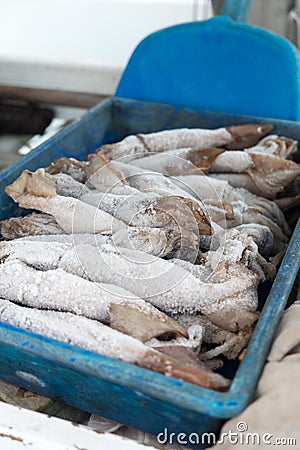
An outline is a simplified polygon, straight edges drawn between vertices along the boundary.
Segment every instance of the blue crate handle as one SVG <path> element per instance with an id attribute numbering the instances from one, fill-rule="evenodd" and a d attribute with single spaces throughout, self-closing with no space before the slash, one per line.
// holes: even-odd
<path id="1" fill-rule="evenodd" d="M 300 120 L 299 52 L 288 40 L 262 29 L 233 21 L 227 17 L 222 16 L 201 22 L 194 22 L 178 25 L 153 33 L 143 40 L 134 51 L 126 68 L 116 92 L 115 96 L 192 107 L 203 110 L 208 110 L 290 120 Z"/>
<path id="2" fill-rule="evenodd" d="M 250 10 L 252 4 L 252 0 L 224 0 L 222 10 L 222 15 L 227 16 L 236 21 L 241 22 L 245 22 L 247 21 Z"/>

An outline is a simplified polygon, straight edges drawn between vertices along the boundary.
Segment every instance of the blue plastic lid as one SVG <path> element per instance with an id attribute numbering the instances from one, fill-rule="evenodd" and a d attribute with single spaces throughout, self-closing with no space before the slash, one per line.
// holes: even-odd
<path id="1" fill-rule="evenodd" d="M 288 40 L 265 30 L 232 21 L 226 17 L 216 17 L 207 21 L 186 23 L 161 30 L 150 35 L 141 42 L 132 55 L 117 89 L 116 96 L 141 100 L 160 102 L 228 113 L 234 113 L 293 120 L 300 120 L 299 83 L 299 52 Z"/>

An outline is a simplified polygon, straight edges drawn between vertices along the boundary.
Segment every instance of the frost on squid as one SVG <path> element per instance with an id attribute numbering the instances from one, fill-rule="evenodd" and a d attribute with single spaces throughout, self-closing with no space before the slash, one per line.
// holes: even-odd
<path id="1" fill-rule="evenodd" d="M 213 130 L 195 129 L 170 130 L 127 137 L 120 142 L 102 146 L 84 162 L 69 158 L 62 158 L 52 163 L 50 167 L 32 172 L 26 170 L 6 189 L 6 193 L 21 207 L 36 211 L 22 217 L 11 218 L 1 222 L 0 265 L 0 320 L 13 325 L 114 358 L 215 390 L 227 390 L 231 382 L 214 371 L 222 366 L 224 358 L 235 359 L 247 345 L 258 317 L 258 285 L 266 280 L 273 280 L 290 236 L 290 229 L 282 212 L 298 206 L 300 199 L 300 167 L 294 160 L 298 142 L 282 136 L 268 135 L 274 127 L 268 125 L 243 125 Z"/>

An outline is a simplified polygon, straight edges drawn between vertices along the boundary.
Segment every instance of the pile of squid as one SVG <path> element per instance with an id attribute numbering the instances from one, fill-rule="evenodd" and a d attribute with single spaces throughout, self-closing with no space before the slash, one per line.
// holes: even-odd
<path id="1" fill-rule="evenodd" d="M 297 151 L 297 141 L 271 134 L 273 127 L 269 125 L 243 125 L 212 130 L 200 129 L 179 129 L 129 136 L 117 143 L 103 145 L 84 162 L 65 157 L 33 172 L 26 170 L 4 190 L 20 207 L 37 211 L 1 222 L 0 263 L 0 321 L 101 354 L 211 389 L 224 391 L 230 387 L 230 381 L 217 372 L 225 358 L 236 359 L 247 345 L 258 317 L 258 285 L 266 280 L 272 280 L 290 238 L 290 230 L 282 211 L 296 206 L 300 200 L 300 166 L 292 160 Z"/>

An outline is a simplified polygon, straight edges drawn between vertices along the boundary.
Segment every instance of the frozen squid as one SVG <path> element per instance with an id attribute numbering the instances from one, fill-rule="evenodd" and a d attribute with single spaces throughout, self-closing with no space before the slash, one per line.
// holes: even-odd
<path id="1" fill-rule="evenodd" d="M 117 359 L 159 372 L 167 376 L 176 378 L 211 389 L 224 391 L 230 387 L 230 381 L 218 374 L 202 369 L 191 364 L 182 363 L 178 360 L 163 354 L 147 346 L 135 338 L 126 335 L 96 321 L 68 313 L 53 311 L 41 311 L 37 309 L 19 306 L 7 300 L 0 299 L 0 320 L 5 323 L 73 345 L 78 346 L 98 354 Z"/>
<path id="2" fill-rule="evenodd" d="M 256 146 L 244 149 L 245 152 L 255 153 L 270 154 L 278 156 L 283 158 L 290 159 L 296 154 L 298 147 L 297 141 L 283 136 L 273 135 L 269 135 L 258 142 Z"/>
<path id="3" fill-rule="evenodd" d="M 220 208 L 225 202 L 231 203 L 240 201 L 252 208 L 263 215 L 279 226 L 284 234 L 288 237 L 290 233 L 289 227 L 282 212 L 274 201 L 261 197 L 252 193 L 245 189 L 232 187 L 226 180 L 219 179 L 196 175 L 186 175 L 172 178 L 172 181 L 185 191 L 191 193 L 196 198 L 200 198 L 207 206 L 209 209 L 209 205 L 216 205 Z"/>
<path id="4" fill-rule="evenodd" d="M 101 192 L 113 194 L 126 195 L 139 192 L 138 190 L 130 186 L 123 173 L 115 164 L 110 162 L 103 154 L 99 153 L 100 154 L 92 154 L 88 156 L 88 162 L 85 168 L 86 178 L 86 187 L 94 189 Z"/>
<path id="5" fill-rule="evenodd" d="M 221 354 L 225 356 L 229 359 L 234 359 L 241 353 L 241 349 L 246 347 L 253 331 L 254 326 L 260 314 L 256 312 L 256 317 L 253 317 L 253 320 L 249 322 L 249 319 L 245 310 L 241 309 L 236 311 L 234 315 L 227 314 L 227 320 L 233 324 L 238 316 L 239 322 L 244 318 L 245 326 L 237 331 L 231 331 L 227 329 L 224 329 L 222 323 L 218 325 L 214 323 L 206 316 L 198 314 L 194 315 L 183 314 L 176 316 L 176 319 L 187 328 L 194 326 L 201 326 L 203 330 L 203 341 L 213 348 L 209 349 L 201 349 L 199 356 L 200 360 L 206 362 L 214 362 L 216 357 L 219 357 Z M 224 310 L 224 316 L 226 316 L 226 312 Z"/>
<path id="6" fill-rule="evenodd" d="M 70 312 L 107 323 L 113 328 L 117 328 L 123 332 L 144 341 L 168 333 L 172 333 L 187 337 L 186 330 L 175 321 L 145 301 L 122 288 L 115 286 L 98 283 L 93 283 L 81 277 L 65 272 L 61 269 L 49 269 L 58 265 L 52 262 L 54 257 L 61 258 L 65 245 L 56 245 L 50 261 L 48 256 L 47 266 L 48 270 L 45 270 L 46 261 L 42 267 L 43 271 L 37 270 L 33 267 L 41 268 L 40 260 L 33 260 L 33 255 L 28 256 L 20 251 L 7 257 L 7 262 L 0 264 L 0 297 L 17 302 L 23 305 L 40 309 Z"/>
<path id="7" fill-rule="evenodd" d="M 226 172 L 226 166 L 223 164 L 224 170 L 218 165 L 218 171 L 223 173 L 212 173 L 209 176 L 228 181 L 232 186 L 246 189 L 255 194 L 263 196 L 267 198 L 274 199 L 278 193 L 283 191 L 285 187 L 291 183 L 300 173 L 300 166 L 293 162 L 273 155 L 254 153 L 243 153 L 243 158 L 250 155 L 253 164 L 246 167 L 245 161 L 241 169 L 242 173 L 230 173 Z M 220 158 L 227 154 L 225 153 L 219 156 Z M 214 171 L 214 163 L 212 166 L 212 172 Z M 216 159 L 215 164 L 217 163 L 218 159 Z M 227 162 L 230 166 L 230 161 Z"/>
<path id="8" fill-rule="evenodd" d="M 247 269 L 237 258 L 222 271 L 222 281 L 219 273 L 217 283 L 211 277 L 215 270 L 215 262 L 212 258 L 206 267 L 195 266 L 187 262 L 167 261 L 132 249 L 116 248 L 104 243 L 98 247 L 93 245 L 73 245 L 69 243 L 24 241 L 15 240 L 0 245 L 0 260 L 6 262 L 1 265 L 0 296 L 10 299 L 23 301 L 28 297 L 30 301 L 42 302 L 46 307 L 54 309 L 56 303 L 62 304 L 61 308 L 76 307 L 76 301 L 82 303 L 86 315 L 93 304 L 93 298 L 88 302 L 87 298 L 93 297 L 101 299 L 110 288 L 104 285 L 104 293 L 96 283 L 110 284 L 126 290 L 128 299 L 130 293 L 146 300 L 167 313 L 195 313 L 200 311 L 204 314 L 210 313 L 226 304 L 234 308 L 236 302 L 239 307 L 243 306 L 254 312 L 257 306 L 256 289 L 259 277 Z M 107 321 L 107 300 L 102 300 L 104 305 L 98 320 Z M 40 286 L 44 293 L 34 295 L 34 285 Z M 220 255 L 217 251 L 215 259 L 218 267 Z M 112 286 L 111 297 L 117 296 Z M 86 298 L 85 302 L 79 298 L 80 293 Z M 244 255 L 244 246 L 238 255 Z M 51 292 L 51 284 L 55 293 L 54 298 Z M 31 268 L 43 269 L 42 273 Z M 15 283 L 11 283 L 14 277 Z"/>
<path id="9" fill-rule="evenodd" d="M 167 251 L 181 255 L 183 259 L 195 260 L 198 252 L 198 236 L 204 234 L 211 234 L 211 227 L 209 219 L 198 203 L 191 199 L 174 196 L 163 197 L 153 193 L 132 195 L 121 199 L 115 198 L 115 209 L 108 208 L 104 196 L 99 193 L 99 207 L 95 207 L 75 198 L 62 196 L 57 194 L 57 184 L 53 177 L 41 169 L 34 173 L 26 171 L 11 185 L 6 188 L 6 192 L 23 207 L 39 209 L 52 214 L 58 223 L 66 233 L 86 233 L 115 232 L 127 228 L 127 225 L 140 227 L 140 232 L 130 233 L 132 244 L 134 238 L 138 248 L 144 250 L 143 244 L 154 242 L 161 249 L 156 254 L 165 256 Z M 148 230 L 151 226 L 156 228 L 163 228 L 165 232 L 154 231 Z M 126 234 L 122 233 L 123 240 Z M 101 201 L 103 197 L 103 206 Z"/>
<path id="10" fill-rule="evenodd" d="M 38 235 L 42 234 L 43 235 L 62 234 L 65 232 L 56 221 L 53 216 L 47 214 L 39 213 L 31 213 L 26 216 L 22 217 L 13 217 L 7 220 L 0 221 L 0 225 L 1 233 L 4 239 L 11 239 L 20 238 L 25 236 Z"/>
<path id="11" fill-rule="evenodd" d="M 251 237 L 257 246 L 259 254 L 265 258 L 271 257 L 274 253 L 274 249 L 275 245 L 274 242 L 275 238 L 272 232 L 268 226 L 255 223 L 250 223 L 246 224 L 242 224 L 234 227 L 234 230 L 241 232 L 246 231 L 249 237 Z"/>
<path id="12" fill-rule="evenodd" d="M 217 281 L 211 278 L 217 267 L 207 267 L 195 266 L 182 260 L 183 266 L 173 261 L 168 261 L 129 249 L 117 249 L 107 244 L 97 248 L 86 245 L 77 247 L 66 252 L 59 262 L 59 267 L 70 273 L 82 275 L 83 267 L 85 276 L 92 281 L 113 284 L 121 287 L 140 296 L 161 310 L 169 314 L 183 313 L 194 314 L 200 312 L 205 315 L 210 315 L 214 312 L 220 311 L 221 316 L 223 309 L 233 310 L 243 308 L 249 311 L 249 316 L 257 309 L 257 285 L 259 281 L 258 275 L 252 272 L 242 263 L 237 263 L 225 265 L 222 272 L 222 278 L 218 277 Z M 192 265 L 193 270 L 189 270 Z"/>
<path id="13" fill-rule="evenodd" d="M 294 162 L 285 159 L 273 154 L 253 152 L 248 148 L 248 152 L 242 151 L 224 151 L 220 149 L 210 148 L 199 150 L 182 149 L 155 155 L 131 161 L 132 164 L 143 169 L 148 169 L 163 173 L 171 176 L 195 174 L 214 173 L 225 174 L 224 179 L 238 187 L 244 187 L 253 192 L 264 196 L 268 198 L 274 198 L 280 192 L 298 176 L 300 172 L 300 167 Z M 222 174 L 218 176 L 222 179 Z"/>
<path id="14" fill-rule="evenodd" d="M 152 192 L 145 193 L 141 192 L 126 196 L 122 195 L 95 193 L 86 194 L 80 197 L 81 200 L 105 211 L 122 221 L 131 226 L 142 227 L 155 227 L 169 229 L 188 229 L 196 234 L 211 234 L 211 227 L 209 219 L 198 203 L 194 200 L 178 196 L 162 196 Z"/>
<path id="15" fill-rule="evenodd" d="M 219 173 L 223 175 L 212 175 L 226 180 L 235 187 L 243 187 L 258 195 L 262 195 L 268 198 L 273 198 L 298 176 L 300 172 L 300 169 L 295 162 L 285 160 L 275 153 L 265 153 L 259 152 L 253 147 L 253 153 L 251 148 L 246 151 L 226 151 L 216 148 L 211 147 L 202 149 L 182 149 L 172 150 L 131 161 L 131 164 L 143 169 L 159 172 L 169 176 L 192 175 L 202 175 L 208 172 L 212 174 Z"/>
<path id="16" fill-rule="evenodd" d="M 249 169 L 248 173 L 255 184 L 259 188 L 263 195 L 269 198 L 275 198 L 279 191 L 280 192 L 298 176 L 300 175 L 300 165 L 299 165 L 292 161 L 287 160 L 271 155 L 261 155 L 253 153 L 251 155 L 255 168 Z"/>
<path id="17" fill-rule="evenodd" d="M 58 195 L 56 191 L 56 184 L 52 177 L 46 173 L 44 169 L 39 169 L 33 173 L 25 170 L 15 182 L 5 188 L 7 194 L 22 207 L 34 209 L 53 215 L 55 219 L 62 229 L 67 233 L 97 233 L 105 231 L 116 231 L 125 227 L 127 225 L 103 211 L 71 197 L 66 197 Z"/>
<path id="18" fill-rule="evenodd" d="M 61 158 L 46 169 L 40 169 L 33 173 L 26 171 L 5 191 L 21 206 L 41 212 L 1 222 L 2 237 L 13 240 L 0 243 L 0 298 L 0 316 L 18 326 L 27 326 L 37 333 L 36 325 L 44 335 L 44 325 L 52 316 L 57 328 L 63 317 L 70 319 L 70 331 L 49 328 L 49 336 L 169 375 L 214 388 L 226 389 L 228 380 L 216 378 L 203 365 L 203 360 L 216 369 L 219 355 L 234 359 L 247 344 L 259 315 L 258 310 L 258 283 L 275 278 L 277 264 L 285 250 L 291 232 L 278 205 L 285 209 L 298 205 L 300 166 L 291 160 L 297 149 L 297 141 L 277 135 L 265 136 L 274 129 L 270 124 L 226 127 L 215 130 L 193 129 L 179 129 L 127 137 L 118 143 L 104 145 L 85 162 Z M 112 345 L 103 350 L 105 335 L 109 344 L 124 339 L 118 350 Z M 135 350 L 129 355 L 128 339 Z M 77 330 L 84 327 L 84 340 Z"/>
<path id="19" fill-rule="evenodd" d="M 53 174 L 52 177 L 55 181 L 57 194 L 62 196 L 78 198 L 84 193 L 90 190 L 82 183 L 76 180 L 69 175 L 64 173 Z"/>
<path id="20" fill-rule="evenodd" d="M 255 241 L 246 228 L 235 228 L 225 230 L 217 235 L 218 242 L 218 246 L 215 250 L 207 252 L 204 256 L 205 258 L 205 265 L 212 268 L 220 266 L 222 269 L 222 263 L 229 264 L 243 263 L 243 265 L 247 267 L 258 276 L 261 282 L 267 279 L 274 279 L 276 272 L 276 267 L 272 263 L 267 261 L 261 254 Z M 199 267 L 195 266 L 194 271 Z M 271 237 L 268 235 L 267 240 Z"/>
<path id="21" fill-rule="evenodd" d="M 289 197 L 284 197 L 276 199 L 275 200 L 276 204 L 280 207 L 282 211 L 286 211 L 300 204 L 300 194 L 297 195 Z"/>
<path id="22" fill-rule="evenodd" d="M 141 192 L 148 192 L 157 193 L 162 196 L 171 195 L 193 198 L 191 195 L 187 195 L 187 192 L 176 185 L 171 178 L 166 177 L 161 173 L 140 168 L 130 164 L 125 164 L 121 161 L 114 161 L 110 162 L 101 154 L 89 155 L 89 161 L 87 168 L 88 179 L 87 184 L 100 191 L 115 194 L 131 194 Z M 101 172 L 108 172 L 113 175 L 107 176 Z"/>
<path id="23" fill-rule="evenodd" d="M 117 247 L 123 247 L 144 252 L 154 256 L 158 256 L 161 258 L 170 258 L 174 257 L 193 262 L 195 262 L 198 256 L 200 249 L 200 240 L 197 234 L 191 230 L 186 228 L 175 229 L 170 229 L 142 227 L 129 227 L 125 230 L 120 230 L 112 235 L 109 240 L 111 244 Z M 79 239 L 75 240 L 79 243 Z"/>
<path id="24" fill-rule="evenodd" d="M 129 136 L 117 143 L 113 144 L 107 144 L 99 148 L 99 151 L 111 160 L 120 158 L 126 156 L 126 163 L 132 159 L 136 159 L 137 156 L 141 157 L 150 152 L 162 152 L 182 148 L 217 147 L 230 144 L 231 148 L 240 149 L 256 144 L 259 140 L 273 129 L 273 126 L 261 124 L 262 125 L 247 125 L 235 126 L 210 130 L 197 128 L 191 129 L 185 128 L 181 129 L 169 130 L 147 134 L 139 134 L 135 136 Z"/>
<path id="25" fill-rule="evenodd" d="M 128 228 L 120 230 L 115 233 L 95 234 L 81 233 L 73 234 L 53 234 L 43 235 L 35 234 L 18 238 L 21 241 L 50 242 L 70 243 L 76 245 L 80 244 L 82 245 L 86 244 L 98 246 L 105 243 L 109 243 L 117 247 L 124 247 L 145 252 L 155 256 L 171 258 L 174 257 L 194 262 L 198 255 L 200 241 L 197 236 L 193 231 L 186 229 L 175 230 L 151 227 L 128 227 Z"/>
<path id="26" fill-rule="evenodd" d="M 255 166 L 251 157 L 251 154 L 243 151 L 226 151 L 216 157 L 211 165 L 210 172 L 217 173 L 246 173 L 248 169 L 249 169 Z"/>
<path id="27" fill-rule="evenodd" d="M 207 148 L 202 148 L 198 149 L 188 148 L 169 150 L 159 154 L 155 153 L 148 156 L 131 161 L 130 163 L 135 166 L 145 169 L 162 173 L 171 176 L 194 174 L 208 173 L 217 157 L 225 151 L 221 148 L 209 147 Z"/>
<path id="28" fill-rule="evenodd" d="M 75 180 L 81 183 L 85 183 L 86 179 L 85 169 L 86 163 L 77 160 L 73 158 L 68 158 L 64 157 L 59 159 L 52 163 L 49 167 L 45 169 L 47 173 L 52 174 L 65 174 L 71 176 Z"/>

